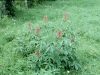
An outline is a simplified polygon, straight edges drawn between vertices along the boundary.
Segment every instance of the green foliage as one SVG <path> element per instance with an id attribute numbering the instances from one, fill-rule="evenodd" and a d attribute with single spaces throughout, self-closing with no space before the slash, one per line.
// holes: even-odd
<path id="1" fill-rule="evenodd" d="M 45 1 L 56 1 L 54 0 L 27 0 L 28 2 L 28 6 L 31 7 L 32 7 L 38 4 L 39 3 L 43 3 Z"/>
<path id="2" fill-rule="evenodd" d="M 54 0 L 38 0 L 39 4 L 40 3 L 44 1 L 56 1 Z"/>
<path id="3" fill-rule="evenodd" d="M 14 16 L 15 14 L 15 8 L 13 4 L 13 0 L 8 0 L 10 1 L 6 0 L 5 1 L 4 3 L 5 7 L 6 15 L 10 16 Z"/>
<path id="4" fill-rule="evenodd" d="M 3 15 L 2 18 L 1 22 L 0 20 L 0 25 L 1 27 L 5 27 L 9 22 L 8 16 L 7 15 Z"/>
<path id="5" fill-rule="evenodd" d="M 37 26 L 32 29 L 31 24 L 28 24 L 29 30 L 27 30 L 26 34 L 21 34 L 25 36 L 22 38 L 18 38 L 14 41 L 16 42 L 15 47 L 15 51 L 16 49 L 17 53 L 19 53 L 24 57 L 28 57 L 28 60 L 26 61 L 30 61 L 34 64 L 33 69 L 37 71 L 38 70 L 43 69 L 47 70 L 53 68 L 57 68 L 65 70 L 68 70 L 73 69 L 78 70 L 80 68 L 79 63 L 76 56 L 75 50 L 77 49 L 77 45 L 75 40 L 75 36 L 73 32 L 74 31 L 70 31 L 71 28 L 69 26 L 69 29 L 63 28 L 63 30 L 57 30 L 58 28 L 56 29 L 55 27 L 51 27 L 50 24 L 51 23 L 42 23 L 41 27 L 37 27 Z M 67 22 L 62 21 L 64 27 L 64 24 Z M 34 33 L 32 32 L 35 31 Z M 49 34 L 46 34 L 47 33 Z"/>
<path id="6" fill-rule="evenodd" d="M 3 15 L 14 16 L 17 14 L 16 7 L 19 6 L 22 8 L 22 6 L 25 6 L 25 1 L 16 1 L 16 0 L 10 0 L 8 1 L 8 0 L 4 0 L 4 1 L 2 1 L 2 4 L 0 0 L 0 5 L 2 5 L 2 6 L 0 6 L 0 7 L 2 7 L 2 11 L 3 13 L 2 13 Z M 38 3 L 42 3 L 43 1 L 52 1 L 52 0 L 27 0 L 26 4 L 27 4 L 27 7 L 29 8 L 34 6 L 37 5 Z M 0 16 L 1 16 L 1 13 Z M 54 0 L 53 0 L 54 1 Z M 1 9 L 0 10 L 1 10 Z"/>
<path id="7" fill-rule="evenodd" d="M 97 1 L 91 0 L 66 0 L 58 0 L 52 3 L 48 1 L 41 5 L 41 4 L 33 8 L 29 9 L 21 8 L 24 9 L 23 13 L 19 14 L 16 14 L 20 17 L 14 18 L 16 17 L 10 18 L 8 18 L 5 20 L 3 25 L 0 24 L 0 74 L 3 75 L 99 75 L 100 73 L 100 42 L 99 44 L 100 38 L 100 28 L 99 21 L 100 17 L 99 16 L 100 0 L 95 0 Z M 75 32 L 74 37 L 75 35 L 75 41 L 73 41 L 73 40 L 68 43 L 72 42 L 76 45 L 73 47 L 77 47 L 77 41 L 79 44 L 77 50 L 74 50 L 78 59 L 80 60 L 80 63 L 82 67 L 81 70 L 72 70 L 74 68 L 78 69 L 77 68 L 78 63 L 74 63 L 77 65 L 73 67 L 71 67 L 71 70 L 58 69 L 61 67 L 55 68 L 57 69 L 53 68 L 47 70 L 38 68 L 34 62 L 33 60 L 40 60 L 38 59 L 42 56 L 37 56 L 35 53 L 35 51 L 39 51 L 43 56 L 43 52 L 41 52 L 40 48 L 38 48 L 34 47 L 34 36 L 36 37 L 35 40 L 37 43 L 41 44 L 41 39 L 39 42 L 38 39 L 45 37 L 43 38 L 47 40 L 43 40 L 42 42 L 46 43 L 53 38 L 60 39 L 60 41 L 56 41 L 59 43 L 61 40 L 63 41 L 64 35 L 66 33 L 68 37 L 67 38 L 68 40 L 72 40 L 70 38 L 69 36 L 71 36 L 73 32 Z M 62 22 L 62 19 L 61 21 L 63 11 L 67 11 L 67 22 Z M 35 35 L 34 32 L 35 25 L 37 25 L 40 27 L 40 31 L 37 37 Z M 56 38 L 56 33 L 58 29 L 62 30 L 62 37 L 58 38 L 57 36 Z M 44 26 L 43 20 L 44 19 L 42 19 L 45 14 L 48 15 L 48 20 L 49 20 Z M 32 28 L 31 32 L 27 27 L 27 25 L 26 23 L 30 21 L 32 24 Z M 12 41 L 8 41 L 5 39 L 11 39 L 12 37 Z M 34 67 L 36 66 L 37 67 L 36 71 L 34 71 Z M 73 28 L 74 29 L 73 31 L 69 28 Z M 23 47 L 22 51 L 18 48 L 22 48 Z M 3 27 L 4 23 L 6 25 Z M 55 43 L 55 39 L 53 39 L 54 41 Z M 28 50 L 28 46 L 30 46 L 29 48 Z M 50 58 L 48 57 L 46 56 L 46 58 Z M 39 37 L 37 40 L 36 39 L 38 37 Z M 42 58 L 41 61 L 43 61 Z M 43 68 L 46 66 L 42 67 Z M 37 70 L 40 69 L 39 71 Z"/>
<path id="8" fill-rule="evenodd" d="M 0 22 L 1 20 L 1 15 L 2 15 L 1 11 L 2 5 L 1 7 L 2 4 L 0 0 Z"/>

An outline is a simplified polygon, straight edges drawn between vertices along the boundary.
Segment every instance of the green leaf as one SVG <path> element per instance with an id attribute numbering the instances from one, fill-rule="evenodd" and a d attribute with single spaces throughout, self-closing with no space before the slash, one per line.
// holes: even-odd
<path id="1" fill-rule="evenodd" d="M 77 64 L 74 65 L 76 66 L 74 66 L 77 71 L 79 69 Z"/>

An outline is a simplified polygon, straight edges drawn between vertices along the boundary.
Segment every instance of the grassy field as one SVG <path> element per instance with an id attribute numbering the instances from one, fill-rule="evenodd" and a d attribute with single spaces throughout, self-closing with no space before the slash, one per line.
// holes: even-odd
<path id="1" fill-rule="evenodd" d="M 30 67 L 32 64 L 32 63 L 27 61 L 27 58 L 23 58 L 20 53 L 16 53 L 15 48 L 16 40 L 14 39 L 20 39 L 28 36 L 29 34 L 27 33 L 28 29 L 27 24 L 29 21 L 32 25 L 34 27 L 38 25 L 39 26 L 43 25 L 43 19 L 44 15 L 47 15 L 48 17 L 48 22 L 46 23 L 48 26 L 52 26 L 56 29 L 55 30 L 60 28 L 62 29 L 65 27 L 71 27 L 75 33 L 75 39 L 78 43 L 78 47 L 76 51 L 77 56 L 80 61 L 81 69 L 82 70 L 74 71 L 76 70 L 71 70 L 70 73 L 65 74 L 68 75 L 99 75 L 100 73 L 100 24 L 99 20 L 100 18 L 100 0 L 56 0 L 58 1 L 50 2 L 46 2 L 33 8 L 29 9 L 22 8 L 24 9 L 19 8 L 20 10 L 20 11 L 17 16 L 18 17 L 12 18 L 8 18 L 5 16 L 4 15 L 3 21 L 0 26 L 0 75 L 54 75 L 54 73 L 55 71 L 59 73 L 59 71 L 54 69 L 46 71 L 42 69 L 43 70 L 40 70 L 39 74 L 35 73 Z M 67 14 L 67 20 L 63 27 L 61 28 L 62 21 L 63 17 L 63 12 L 66 12 Z M 49 33 L 44 33 L 47 34 Z"/>

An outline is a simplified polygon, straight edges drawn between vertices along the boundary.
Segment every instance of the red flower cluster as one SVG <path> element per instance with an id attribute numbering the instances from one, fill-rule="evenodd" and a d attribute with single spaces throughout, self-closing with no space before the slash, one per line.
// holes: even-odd
<path id="1" fill-rule="evenodd" d="M 45 22 L 49 19 L 48 18 L 45 14 L 44 18 L 44 22 Z"/>
<path id="2" fill-rule="evenodd" d="M 58 36 L 56 37 L 61 37 L 62 35 L 62 31 L 60 30 L 58 30 L 56 34 Z"/>
<path id="3" fill-rule="evenodd" d="M 39 27 L 37 25 L 35 28 L 35 34 L 38 34 L 39 32 Z"/>
<path id="4" fill-rule="evenodd" d="M 32 28 L 30 22 L 28 22 L 28 27 L 31 31 Z"/>
<path id="5" fill-rule="evenodd" d="M 64 21 L 65 21 L 67 17 L 66 12 L 64 12 L 63 15 Z"/>
<path id="6" fill-rule="evenodd" d="M 38 56 L 40 56 L 40 54 L 36 49 L 35 54 Z"/>

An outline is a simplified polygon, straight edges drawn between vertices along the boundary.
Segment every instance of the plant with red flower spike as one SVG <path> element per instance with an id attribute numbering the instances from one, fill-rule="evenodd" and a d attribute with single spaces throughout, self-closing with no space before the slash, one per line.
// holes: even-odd
<path id="1" fill-rule="evenodd" d="M 62 35 L 62 31 L 60 30 L 58 30 L 56 34 L 58 36 L 56 37 L 61 37 Z"/>
<path id="2" fill-rule="evenodd" d="M 35 34 L 38 34 L 39 32 L 39 27 L 37 25 L 35 28 Z"/>
<path id="3" fill-rule="evenodd" d="M 30 22 L 28 22 L 28 27 L 31 31 L 32 28 Z"/>
<path id="4" fill-rule="evenodd" d="M 63 14 L 64 21 L 66 21 L 67 16 L 65 11 Z"/>
<path id="5" fill-rule="evenodd" d="M 45 14 L 44 18 L 44 22 L 45 22 L 49 19 L 48 18 Z"/>
<path id="6" fill-rule="evenodd" d="M 40 56 L 40 54 L 36 49 L 35 54 L 38 56 Z"/>

